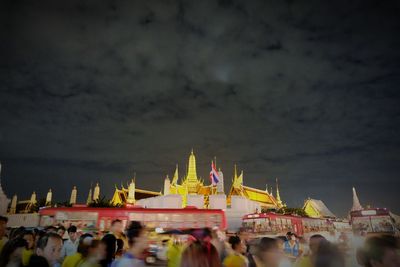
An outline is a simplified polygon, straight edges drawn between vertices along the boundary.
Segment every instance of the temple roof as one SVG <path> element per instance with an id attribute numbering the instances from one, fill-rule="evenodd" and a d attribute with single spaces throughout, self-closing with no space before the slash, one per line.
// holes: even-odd
<path id="1" fill-rule="evenodd" d="M 309 198 L 309 199 L 306 200 L 303 208 L 307 215 L 311 217 L 319 218 L 328 217 L 336 217 L 327 207 L 324 203 L 323 201 Z"/>

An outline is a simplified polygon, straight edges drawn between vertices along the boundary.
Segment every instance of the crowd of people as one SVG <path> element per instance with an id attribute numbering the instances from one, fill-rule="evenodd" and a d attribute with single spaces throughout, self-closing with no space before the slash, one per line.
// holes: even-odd
<path id="1" fill-rule="evenodd" d="M 307 240 L 299 238 L 293 233 L 289 232 L 286 236 L 254 238 L 250 238 L 246 233 L 240 233 L 228 236 L 217 229 L 206 229 L 192 229 L 185 240 L 177 234 L 171 234 L 169 239 L 163 239 L 157 252 L 157 257 L 169 267 L 313 267 L 332 267 L 353 266 L 346 263 L 346 246 L 345 242 L 337 244 L 329 241 L 321 235 L 317 234 L 313 235 Z M 148 232 L 140 222 L 133 221 L 124 229 L 122 222 L 118 220 L 113 221 L 109 232 L 101 235 L 97 233 L 83 233 L 72 224 L 67 230 L 63 226 L 55 227 L 49 227 L 44 230 L 19 228 L 7 231 L 7 218 L 0 216 L 0 267 L 40 266 L 41 267 L 134 267 L 145 266 L 145 257 L 148 246 Z M 357 251 L 356 256 L 359 266 L 370 267 L 391 267 L 400 266 L 399 240 L 393 236 L 375 236 L 366 239 L 364 245 Z"/>

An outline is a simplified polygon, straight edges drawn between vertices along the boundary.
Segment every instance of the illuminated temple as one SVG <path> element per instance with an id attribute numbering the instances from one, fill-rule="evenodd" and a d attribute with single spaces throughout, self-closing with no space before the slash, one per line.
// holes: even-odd
<path id="1" fill-rule="evenodd" d="M 135 204 L 138 200 L 165 195 L 180 195 L 182 198 L 182 206 L 185 207 L 188 202 L 188 196 L 192 195 L 203 196 L 204 198 L 204 207 L 209 208 L 209 196 L 216 194 L 225 194 L 223 187 L 223 174 L 219 169 L 218 173 L 221 179 L 220 183 L 217 185 L 205 184 L 203 180 L 197 176 L 196 159 L 193 149 L 189 156 L 187 172 L 179 182 L 179 173 L 177 165 L 171 181 L 167 175 L 164 181 L 164 193 L 140 189 L 136 188 L 133 178 L 127 189 L 123 187 L 119 188 L 116 187 L 111 203 L 120 205 L 129 204 Z M 267 188 L 263 190 L 244 185 L 243 180 L 243 170 L 238 176 L 235 164 L 232 185 L 226 198 L 227 206 L 231 206 L 232 196 L 239 196 L 255 202 L 262 208 L 271 209 L 278 209 L 284 206 L 280 198 L 280 194 L 278 186 L 278 181 L 276 181 L 276 198 L 272 195 L 272 187 L 270 193 Z"/>

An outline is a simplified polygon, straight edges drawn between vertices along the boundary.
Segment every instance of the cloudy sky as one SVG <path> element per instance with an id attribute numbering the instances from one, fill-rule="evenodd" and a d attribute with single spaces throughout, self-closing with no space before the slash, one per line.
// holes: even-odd
<path id="1" fill-rule="evenodd" d="M 318 1 L 93 1 L 10 1 L 0 3 L 0 160 L 3 166 L 0 182 L 9 197 L 16 193 L 21 199 L 28 198 L 34 189 L 42 198 L 51 187 L 55 200 L 68 200 L 72 185 L 77 185 L 79 198 L 85 200 L 91 182 L 100 182 L 102 193 L 111 198 L 115 185 L 126 184 L 136 171 L 137 187 L 160 191 L 166 174 L 172 175 L 177 162 L 183 177 L 191 147 L 196 152 L 199 174 L 208 182 L 209 165 L 214 156 L 225 175 L 225 184 L 228 192 L 235 162 L 244 172 L 245 184 L 263 189 L 279 177 L 282 197 L 290 206 L 301 206 L 306 197 L 322 199 L 334 213 L 344 216 L 351 206 L 351 187 L 356 186 L 362 204 L 388 207 L 399 214 L 400 160 L 400 6 L 398 1 L 340 1 L 329 3 Z"/>

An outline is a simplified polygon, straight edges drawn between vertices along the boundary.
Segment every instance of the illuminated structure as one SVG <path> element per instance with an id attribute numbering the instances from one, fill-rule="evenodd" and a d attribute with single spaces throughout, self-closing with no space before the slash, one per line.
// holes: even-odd
<path id="1" fill-rule="evenodd" d="M 356 190 L 353 186 L 352 190 L 353 192 L 353 203 L 351 211 L 355 211 L 362 210 L 363 208 L 360 203 L 359 199 L 356 192 Z"/>
<path id="2" fill-rule="evenodd" d="M 110 202 L 114 205 L 135 204 L 137 200 L 158 196 L 162 195 L 161 192 L 157 192 L 140 189 L 136 188 L 135 183 L 135 179 L 132 179 L 130 185 L 129 183 L 128 188 L 124 188 L 121 184 L 121 189 L 118 189 L 115 185 L 115 189 L 114 194 Z"/>
<path id="3" fill-rule="evenodd" d="M 275 198 L 272 194 L 272 187 L 270 194 L 267 187 L 266 190 L 262 190 L 243 185 L 243 170 L 238 177 L 237 173 L 237 169 L 235 164 L 234 171 L 234 175 L 232 185 L 229 193 L 227 199 L 228 204 L 230 204 L 232 196 L 241 196 L 246 198 L 252 201 L 254 201 L 260 204 L 261 208 L 274 209 L 278 209 L 284 206 L 280 198 L 279 188 L 278 185 L 278 180 L 276 180 L 277 185 L 276 192 L 277 197 Z"/>
<path id="4" fill-rule="evenodd" d="M 204 195 L 204 203 L 205 207 L 208 207 L 208 202 L 210 194 L 216 193 L 216 186 L 208 185 L 204 185 L 204 181 L 198 178 L 197 174 L 196 165 L 196 159 L 192 149 L 189 157 L 188 168 L 187 173 L 183 180 L 181 184 L 178 183 L 179 176 L 178 175 L 178 164 L 177 166 L 172 180 L 169 184 L 169 189 L 164 187 L 164 192 L 169 192 L 169 194 L 178 194 L 182 196 L 182 205 L 185 206 L 187 205 L 187 195 Z M 164 182 L 164 185 L 168 187 L 168 182 L 169 178 L 166 176 L 167 181 Z"/>
<path id="5" fill-rule="evenodd" d="M 305 201 L 303 208 L 303 209 L 307 215 L 308 216 L 314 218 L 336 218 L 336 217 L 327 207 L 324 203 L 323 201 L 309 198 Z"/>

